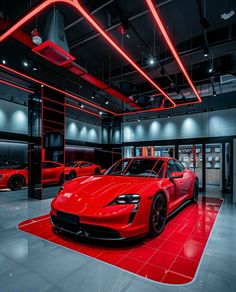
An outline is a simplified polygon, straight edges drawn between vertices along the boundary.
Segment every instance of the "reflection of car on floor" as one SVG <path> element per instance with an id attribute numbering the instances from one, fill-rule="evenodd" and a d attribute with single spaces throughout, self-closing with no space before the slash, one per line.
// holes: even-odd
<path id="1" fill-rule="evenodd" d="M 28 185 L 28 167 L 21 167 L 23 166 L 15 168 L 9 169 L 0 169 L 0 188 L 9 188 L 12 190 L 18 190 L 22 188 L 23 187 Z M 56 183 L 61 185 L 63 183 L 64 179 L 64 165 L 56 162 L 48 161 L 44 161 L 42 164 L 42 174 L 43 184 L 49 184 Z"/>
<path id="2" fill-rule="evenodd" d="M 190 170 L 184 168 L 181 163 L 174 159 L 165 157 L 141 157 L 137 158 L 129 158 L 120 160 L 116 163 L 103 175 L 82 177 L 66 182 L 52 202 L 51 205 L 51 220 L 57 231 L 64 231 L 75 234 L 92 238 L 107 239 L 117 239 L 134 238 L 148 234 L 157 235 L 161 233 L 164 228 L 167 218 L 182 205 L 188 201 L 197 202 L 198 198 L 198 179 L 195 173 Z"/>
<path id="3" fill-rule="evenodd" d="M 66 175 L 69 179 L 73 179 L 79 176 L 98 174 L 102 173 L 101 172 L 101 167 L 95 164 L 89 162 L 83 161 L 72 161 L 74 162 L 69 162 L 65 167 L 65 177 Z"/>

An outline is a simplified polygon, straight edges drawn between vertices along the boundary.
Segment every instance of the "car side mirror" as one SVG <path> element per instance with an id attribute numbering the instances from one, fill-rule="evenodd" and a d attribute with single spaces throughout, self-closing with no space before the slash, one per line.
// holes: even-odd
<path id="1" fill-rule="evenodd" d="M 106 169 L 102 169 L 101 172 L 101 174 L 104 174 L 106 171 Z"/>
<path id="2" fill-rule="evenodd" d="M 181 172 L 173 172 L 171 173 L 169 178 L 172 180 L 174 179 L 181 178 L 183 177 L 183 173 Z"/>

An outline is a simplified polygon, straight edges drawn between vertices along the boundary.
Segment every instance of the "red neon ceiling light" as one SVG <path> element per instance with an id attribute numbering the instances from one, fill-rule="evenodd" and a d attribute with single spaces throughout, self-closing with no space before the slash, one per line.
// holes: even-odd
<path id="1" fill-rule="evenodd" d="M 166 98 L 170 101 L 173 106 L 176 106 L 175 102 L 170 98 L 168 94 L 159 87 L 142 69 L 142 68 L 137 65 L 131 58 L 104 30 L 85 9 L 81 6 L 77 0 L 47 0 L 37 6 L 32 10 L 24 17 L 21 19 L 4 33 L 0 37 L 0 42 L 4 40 L 8 37 L 14 32 L 44 9 L 53 4 L 61 2 L 71 5 L 73 7 L 82 14 L 85 19 L 92 25 L 94 29 L 96 29 L 111 46 L 127 61 L 157 90 Z"/>
<path id="2" fill-rule="evenodd" d="M 146 0 L 146 2 L 151 13 L 154 18 L 155 21 L 165 40 L 175 59 L 183 73 L 190 86 L 191 87 L 199 102 L 201 102 L 202 101 L 200 96 L 193 83 L 190 77 L 175 48 L 161 19 L 152 0 Z"/>
<path id="3" fill-rule="evenodd" d="M 43 85 L 54 90 L 79 101 L 83 103 L 93 107 L 104 112 L 110 113 L 110 114 L 114 115 L 116 114 L 112 111 L 106 109 L 91 102 L 83 99 L 73 94 L 67 92 L 63 90 L 57 88 L 39 80 L 30 76 L 13 69 L 7 66 L 0 64 L 0 68 L 2 68 L 13 73 L 31 81 L 35 83 Z"/>
<path id="4" fill-rule="evenodd" d="M 75 106 L 68 103 L 65 103 L 65 106 L 70 107 L 74 109 L 88 113 L 97 117 L 102 118 L 102 116 L 93 112 L 86 110 L 86 109 Z"/>
<path id="5" fill-rule="evenodd" d="M 0 83 L 2 83 L 8 85 L 12 87 L 14 87 L 23 91 L 31 93 L 34 93 L 34 91 L 24 87 L 11 82 L 0 79 Z"/>

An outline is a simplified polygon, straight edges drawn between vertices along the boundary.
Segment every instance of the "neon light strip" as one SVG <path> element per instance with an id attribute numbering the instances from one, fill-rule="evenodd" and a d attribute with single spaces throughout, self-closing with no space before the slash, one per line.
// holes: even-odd
<path id="1" fill-rule="evenodd" d="M 14 87 L 23 91 L 30 92 L 28 93 L 33 93 L 35 92 L 31 90 L 21 86 L 14 83 L 10 82 L 0 79 L 0 83 L 2 83 L 8 85 L 12 87 Z"/>
<path id="2" fill-rule="evenodd" d="M 62 90 L 48 84 L 37 79 L 20 72 L 4 65 L 0 64 L 0 68 L 2 68 L 11 72 L 24 78 L 36 83 L 43 85 L 56 91 L 66 95 L 67 96 L 72 97 L 72 98 L 89 105 L 102 111 L 107 112 L 113 115 L 115 115 L 115 113 L 102 107 L 95 104 L 91 102 L 85 100 L 75 95 Z"/>
<path id="3" fill-rule="evenodd" d="M 157 12 L 155 5 L 154 5 L 152 0 L 146 0 L 146 2 L 150 11 L 153 16 L 155 21 L 165 40 L 175 59 L 183 73 L 185 77 L 193 91 L 200 103 L 202 101 L 200 96 L 193 83 L 190 77 L 176 50 L 174 47 L 174 46 L 162 21 L 160 17 Z"/>
<path id="4" fill-rule="evenodd" d="M 82 14 L 83 16 L 103 37 L 121 56 L 133 66 L 144 78 L 166 98 L 170 101 L 173 106 L 176 105 L 169 95 L 158 86 L 142 69 L 142 68 L 137 65 L 119 45 L 107 34 L 104 30 L 85 9 L 81 6 L 77 0 L 47 0 L 37 6 L 8 30 L 0 36 L 0 42 L 4 40 L 28 21 L 40 12 L 52 4 L 60 2 L 68 4 L 72 6 Z"/>
<path id="5" fill-rule="evenodd" d="M 102 118 L 101 115 L 94 113 L 82 108 L 72 105 L 68 103 L 65 103 L 65 106 L 67 106 L 77 110 L 85 112 L 100 118 Z"/>

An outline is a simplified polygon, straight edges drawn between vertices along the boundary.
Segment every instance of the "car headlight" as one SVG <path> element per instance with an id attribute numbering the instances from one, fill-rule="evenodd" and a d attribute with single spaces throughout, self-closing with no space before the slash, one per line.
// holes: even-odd
<path id="1" fill-rule="evenodd" d="M 121 195 L 114 200 L 111 204 L 138 204 L 140 201 L 140 196 L 137 194 L 123 194 L 125 195 Z"/>

